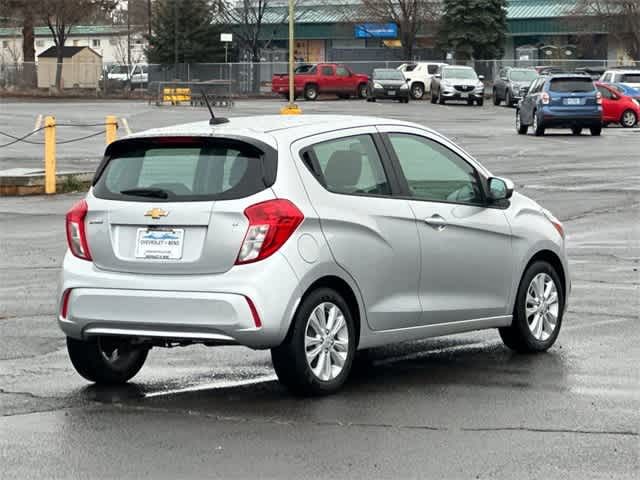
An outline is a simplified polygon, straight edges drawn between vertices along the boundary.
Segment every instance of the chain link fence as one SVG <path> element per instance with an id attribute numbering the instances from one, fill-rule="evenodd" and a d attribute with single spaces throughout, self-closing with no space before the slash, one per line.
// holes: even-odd
<path id="1" fill-rule="evenodd" d="M 63 93 L 90 96 L 146 96 L 150 99 L 158 97 L 159 90 L 165 83 L 180 84 L 186 86 L 194 85 L 202 89 L 207 83 L 224 85 L 226 94 L 232 97 L 242 97 L 262 95 L 271 95 L 271 79 L 274 74 L 288 72 L 287 62 L 237 63 L 210 63 L 155 65 L 100 65 L 65 62 L 63 66 Z M 55 64 L 17 63 L 0 63 L 0 92 L 38 92 L 53 93 L 55 89 Z M 474 61 L 465 63 L 474 67 L 479 75 L 484 75 L 486 83 L 490 86 L 503 67 L 547 67 L 565 71 L 585 71 L 594 76 L 608 68 L 621 67 L 615 62 L 604 60 L 560 60 L 550 59 L 528 60 L 502 59 Z M 378 61 L 340 61 L 355 73 L 371 74 L 375 68 L 396 68 L 406 62 L 382 59 Z M 640 69 L 640 61 L 625 66 Z M 439 58 L 432 62 L 443 62 Z"/>

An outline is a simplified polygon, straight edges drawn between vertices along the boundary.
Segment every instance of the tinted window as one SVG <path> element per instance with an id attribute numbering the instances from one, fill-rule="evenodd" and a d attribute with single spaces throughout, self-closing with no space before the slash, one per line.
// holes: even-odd
<path id="1" fill-rule="evenodd" d="M 390 188 L 377 149 L 370 135 L 360 135 L 325 142 L 314 145 L 311 149 L 317 159 L 325 186 L 332 192 L 351 194 L 390 194 Z"/>
<path id="2" fill-rule="evenodd" d="M 315 65 L 310 65 L 306 64 L 304 65 L 300 65 L 295 68 L 295 73 L 301 73 L 299 74 L 310 73 L 315 73 L 316 67 Z"/>
<path id="3" fill-rule="evenodd" d="M 640 73 L 629 73 L 625 74 L 622 74 L 620 80 L 616 80 L 619 82 L 624 83 L 640 83 Z"/>
<path id="4" fill-rule="evenodd" d="M 562 78 L 552 79 L 550 82 L 549 90 L 553 92 L 566 93 L 575 93 L 590 92 L 594 91 L 594 84 L 590 78 L 584 77 L 586 78 Z"/>
<path id="5" fill-rule="evenodd" d="M 266 183 L 263 168 L 262 152 L 249 145 L 238 142 L 231 144 L 195 139 L 186 139 L 179 142 L 159 143 L 158 141 L 126 142 L 114 147 L 111 156 L 95 184 L 95 193 L 96 197 L 121 200 L 170 201 L 201 201 L 206 200 L 240 198 L 254 194 L 266 188 Z M 158 189 L 167 193 L 166 198 L 144 197 L 121 193 L 132 189 Z"/>
<path id="6" fill-rule="evenodd" d="M 439 66 L 437 65 L 428 65 L 427 69 L 428 73 L 428 74 L 433 75 L 437 73 L 439 69 Z"/>
<path id="7" fill-rule="evenodd" d="M 414 70 L 418 66 L 415 64 L 410 64 L 412 65 L 407 65 L 404 70 L 407 72 L 410 72 Z"/>
<path id="8" fill-rule="evenodd" d="M 440 144 L 420 136 L 396 133 L 388 135 L 408 184 L 412 196 L 418 199 L 441 202 L 454 202 L 476 204 L 483 204 L 481 190 L 477 181 L 474 168 L 456 154 Z"/>
<path id="9" fill-rule="evenodd" d="M 603 98 L 611 99 L 613 95 L 612 94 L 607 88 L 600 86 L 596 88 L 598 89 L 598 90 L 601 94 Z"/>
<path id="10" fill-rule="evenodd" d="M 344 77 L 349 76 L 349 71 L 344 67 L 338 66 L 340 67 L 336 67 L 336 75 Z"/>
<path id="11" fill-rule="evenodd" d="M 333 67 L 329 66 L 326 66 L 322 67 L 322 75 L 327 76 L 332 76 L 333 74 Z"/>

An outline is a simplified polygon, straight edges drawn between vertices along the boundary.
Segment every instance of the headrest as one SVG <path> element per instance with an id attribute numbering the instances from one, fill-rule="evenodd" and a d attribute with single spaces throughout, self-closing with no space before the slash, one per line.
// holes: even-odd
<path id="1" fill-rule="evenodd" d="M 350 150 L 341 150 L 333 153 L 328 162 L 324 173 L 325 181 L 329 187 L 337 189 L 343 189 L 347 187 L 352 187 L 357 184 L 360 178 L 362 169 L 362 154 L 356 151 Z"/>

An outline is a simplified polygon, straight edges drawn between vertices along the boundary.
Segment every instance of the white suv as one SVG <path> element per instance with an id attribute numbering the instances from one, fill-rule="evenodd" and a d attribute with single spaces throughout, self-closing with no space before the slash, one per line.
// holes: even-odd
<path id="1" fill-rule="evenodd" d="M 602 76 L 600 80 L 601 82 L 610 84 L 617 83 L 621 83 L 634 88 L 640 88 L 640 69 L 613 69 L 605 72 Z"/>
<path id="2" fill-rule="evenodd" d="M 442 67 L 448 65 L 445 63 L 423 62 L 417 62 L 419 63 L 403 64 L 396 69 L 401 71 L 406 79 L 409 80 L 409 85 L 411 94 L 414 99 L 421 99 L 424 95 L 430 91 L 432 77 L 438 73 Z"/>

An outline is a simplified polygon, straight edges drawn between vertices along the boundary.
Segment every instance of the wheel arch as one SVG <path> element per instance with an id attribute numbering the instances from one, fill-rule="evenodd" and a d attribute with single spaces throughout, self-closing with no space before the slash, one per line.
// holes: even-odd
<path id="1" fill-rule="evenodd" d="M 339 293 L 344 299 L 348 305 L 356 327 L 356 349 L 360 341 L 362 324 L 360 304 L 356 293 L 349 283 L 342 278 L 336 275 L 325 275 L 315 280 L 311 285 L 309 285 L 302 295 L 294 313 L 294 318 L 297 313 L 303 300 L 312 292 L 320 288 L 329 288 Z M 284 341 L 290 339 L 293 329 L 294 321 L 291 321 Z"/>

